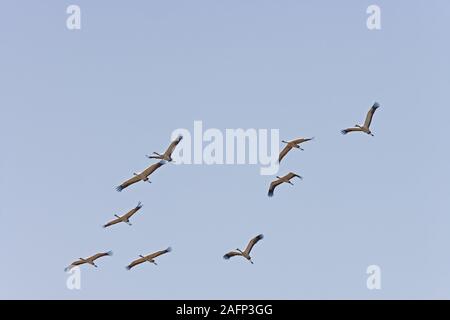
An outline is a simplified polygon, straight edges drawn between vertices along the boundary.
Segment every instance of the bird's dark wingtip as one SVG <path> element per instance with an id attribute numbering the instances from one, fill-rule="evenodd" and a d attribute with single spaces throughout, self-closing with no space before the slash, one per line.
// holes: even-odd
<path id="1" fill-rule="evenodd" d="M 172 250 L 172 249 L 173 248 L 169 247 L 164 251 L 169 252 L 173 251 Z"/>
<path id="2" fill-rule="evenodd" d="M 260 240 L 264 238 L 264 235 L 263 234 L 259 234 L 257 237 L 258 240 Z"/>
<path id="3" fill-rule="evenodd" d="M 113 255 L 113 251 L 108 251 L 107 254 L 108 256 L 112 256 Z"/>
<path id="4" fill-rule="evenodd" d="M 121 186 L 117 186 L 115 189 L 116 189 L 116 191 L 120 192 L 125 188 Z"/>
<path id="5" fill-rule="evenodd" d="M 226 253 L 223 257 L 223 259 L 228 260 L 230 259 L 230 256 L 227 254 Z"/>
<path id="6" fill-rule="evenodd" d="M 131 270 L 131 267 L 130 266 L 126 266 L 125 269 L 127 270 Z"/>
<path id="7" fill-rule="evenodd" d="M 380 104 L 377 102 L 376 101 L 373 105 L 373 108 L 376 109 L 380 107 Z"/>
<path id="8" fill-rule="evenodd" d="M 341 130 L 341 134 L 346 135 L 348 132 L 345 130 Z"/>
<path id="9" fill-rule="evenodd" d="M 268 194 L 269 197 L 273 197 L 274 192 L 273 191 L 269 191 Z"/>

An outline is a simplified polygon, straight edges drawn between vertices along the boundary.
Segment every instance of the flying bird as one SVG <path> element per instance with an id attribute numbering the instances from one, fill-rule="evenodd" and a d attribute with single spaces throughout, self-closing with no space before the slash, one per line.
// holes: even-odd
<path id="1" fill-rule="evenodd" d="M 118 223 L 123 222 L 131 226 L 131 224 L 129 221 L 130 218 L 138 211 L 142 208 L 142 205 L 140 201 L 137 206 L 122 216 L 114 215 L 117 218 L 113 220 L 104 225 L 103 227 L 106 228 L 110 226 L 114 225 Z"/>
<path id="2" fill-rule="evenodd" d="M 133 172 L 134 176 L 121 184 L 120 186 L 116 187 L 116 190 L 120 192 L 124 189 L 131 185 L 140 181 L 142 181 L 152 183 L 149 181 L 149 177 L 152 173 L 165 164 L 165 162 L 164 161 L 160 161 L 150 166 L 140 173 L 134 173 Z"/>
<path id="3" fill-rule="evenodd" d="M 83 258 L 79 258 L 79 260 L 73 262 L 66 268 L 65 269 L 66 272 L 72 269 L 73 267 L 85 264 L 89 264 L 95 267 L 97 267 L 97 265 L 93 262 L 96 260 L 102 257 L 107 256 L 112 256 L 113 254 L 112 250 L 107 252 L 102 253 L 98 253 L 92 256 L 85 259 Z"/>
<path id="4" fill-rule="evenodd" d="M 278 179 L 271 182 L 270 187 L 268 192 L 268 196 L 271 197 L 273 196 L 275 188 L 281 184 L 284 183 L 288 183 L 292 185 L 294 185 L 290 180 L 295 177 L 296 177 L 302 180 L 303 178 L 300 176 L 292 172 L 291 172 L 286 175 L 282 177 L 277 176 Z"/>
<path id="5" fill-rule="evenodd" d="M 286 144 L 286 145 L 280 153 L 279 156 L 279 163 L 284 158 L 291 149 L 295 148 L 299 149 L 303 151 L 305 149 L 302 149 L 299 145 L 303 143 L 311 140 L 315 138 L 300 138 L 291 141 L 287 141 L 283 140 L 281 141 Z"/>
<path id="6" fill-rule="evenodd" d="M 351 132 L 359 132 L 357 131 L 363 132 L 372 136 L 374 136 L 369 128 L 372 121 L 373 116 L 376 110 L 380 107 L 379 103 L 375 102 L 368 112 L 363 126 L 361 126 L 357 124 L 353 127 L 342 130 L 341 131 L 342 134 L 347 134 Z"/>
<path id="7" fill-rule="evenodd" d="M 183 138 L 180 134 L 174 141 L 173 140 L 167 149 L 164 153 L 165 154 L 160 154 L 156 152 L 153 152 L 154 155 L 152 156 L 147 155 L 148 158 L 153 159 L 160 159 L 164 161 L 170 162 L 174 160 L 172 158 L 171 156 L 176 147 Z"/>
<path id="8" fill-rule="evenodd" d="M 131 263 L 125 268 L 129 270 L 134 267 L 145 262 L 153 263 L 154 265 L 158 265 L 157 264 L 154 259 L 166 253 L 171 252 L 171 247 L 168 247 L 167 249 L 155 252 L 146 256 L 139 255 L 140 258 L 131 262 Z"/>
<path id="9" fill-rule="evenodd" d="M 234 256 L 241 256 L 247 259 L 247 260 L 253 264 L 253 262 L 251 258 L 250 253 L 254 245 L 264 237 L 263 234 L 260 234 L 254 238 L 250 240 L 245 250 L 243 251 L 242 251 L 238 248 L 237 247 L 236 251 L 231 251 L 224 255 L 223 258 L 227 260 Z"/>

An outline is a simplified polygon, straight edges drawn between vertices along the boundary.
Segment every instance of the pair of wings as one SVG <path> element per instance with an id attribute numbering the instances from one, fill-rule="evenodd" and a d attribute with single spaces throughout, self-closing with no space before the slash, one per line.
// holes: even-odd
<path id="1" fill-rule="evenodd" d="M 147 261 L 155 259 L 155 258 L 171 251 L 171 249 L 170 247 L 164 250 L 158 251 L 149 255 L 142 257 L 131 262 L 127 267 L 128 270 L 138 265 Z"/>
<path id="2" fill-rule="evenodd" d="M 280 179 L 275 180 L 271 182 L 268 193 L 268 196 L 272 197 L 274 193 L 275 188 L 279 185 L 283 183 L 284 183 L 285 180 L 290 180 L 295 177 L 298 177 L 299 179 L 303 179 L 302 177 L 292 172 L 289 172 L 289 173 Z"/>
<path id="3" fill-rule="evenodd" d="M 263 234 L 259 234 L 259 235 L 252 239 L 251 239 L 246 248 L 244 251 L 245 254 L 249 255 L 254 245 L 264 237 Z M 240 252 L 232 251 L 224 255 L 223 259 L 228 259 L 234 256 L 241 255 L 242 255 Z"/>
<path id="4" fill-rule="evenodd" d="M 376 110 L 380 107 L 379 103 L 376 102 L 370 109 L 367 114 L 366 117 L 363 127 L 369 129 L 370 126 L 373 118 L 373 116 Z M 353 128 L 349 128 L 342 130 L 342 133 L 345 134 L 351 132 L 358 131 L 362 131 L 362 129 L 357 127 L 351 127 Z"/>
<path id="5" fill-rule="evenodd" d="M 94 255 L 83 260 L 79 260 L 72 262 L 70 266 L 66 268 L 66 271 L 71 269 L 72 267 L 80 265 L 87 263 L 87 261 L 89 261 L 93 262 L 98 259 L 105 256 L 110 256 L 114 255 L 112 251 L 109 251 L 107 252 L 98 253 Z"/>
<path id="6" fill-rule="evenodd" d="M 121 191 L 131 185 L 140 181 L 141 181 L 142 177 L 146 177 L 146 178 L 152 174 L 152 173 L 165 164 L 163 160 L 152 165 L 147 168 L 140 174 L 129 179 L 116 188 L 116 190 L 120 192 Z"/>
<path id="7" fill-rule="evenodd" d="M 290 145 L 293 144 L 298 145 L 305 142 L 312 140 L 312 138 L 298 138 L 300 139 L 293 140 L 288 142 L 288 143 L 283 149 L 280 153 L 279 156 L 278 162 L 282 162 L 281 161 L 293 147 Z"/>
<path id="8" fill-rule="evenodd" d="M 109 222 L 103 226 L 105 228 L 116 224 L 121 222 L 129 220 L 134 214 L 142 208 L 142 205 L 140 201 L 137 206 L 122 216 L 113 220 Z"/>
<path id="9" fill-rule="evenodd" d="M 183 138 L 182 136 L 178 136 L 175 140 L 171 142 L 171 143 L 164 153 L 163 156 L 166 158 L 171 158 L 171 156 L 176 147 Z"/>

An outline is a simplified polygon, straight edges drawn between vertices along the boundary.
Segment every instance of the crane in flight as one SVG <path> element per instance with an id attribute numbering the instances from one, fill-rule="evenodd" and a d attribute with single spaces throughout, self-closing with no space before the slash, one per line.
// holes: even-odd
<path id="1" fill-rule="evenodd" d="M 127 224 L 131 226 L 131 224 L 129 221 L 130 218 L 138 211 L 142 208 L 142 205 L 140 201 L 137 206 L 129 211 L 125 214 L 121 216 L 115 215 L 113 215 L 117 218 L 111 221 L 110 221 L 103 226 L 105 228 L 122 222 Z"/>
<path id="2" fill-rule="evenodd" d="M 116 188 L 117 191 L 120 192 L 127 187 L 140 181 L 148 182 L 151 183 L 149 180 L 149 176 L 159 168 L 165 164 L 165 162 L 164 161 L 160 161 L 150 166 L 140 173 L 133 173 L 133 177 L 127 180 L 117 187 Z"/>
<path id="3" fill-rule="evenodd" d="M 348 128 L 341 130 L 341 133 L 345 135 L 351 132 L 363 132 L 372 136 L 374 136 L 375 135 L 371 132 L 370 127 L 374 113 L 380 107 L 379 103 L 375 102 L 368 112 L 364 123 L 363 126 L 356 124 L 355 127 Z"/>
<path id="4" fill-rule="evenodd" d="M 171 247 L 168 247 L 167 249 L 155 252 L 146 256 L 139 255 L 140 258 L 133 261 L 125 268 L 128 270 L 129 270 L 134 267 L 145 262 L 147 262 L 157 265 L 157 264 L 154 259 L 160 256 L 169 252 L 171 252 Z"/>
<path id="5" fill-rule="evenodd" d="M 80 259 L 73 262 L 67 267 L 65 269 L 66 272 L 72 269 L 73 267 L 78 266 L 85 264 L 89 264 L 95 267 L 99 267 L 95 264 L 95 260 L 105 256 L 111 256 L 113 255 L 113 251 L 110 251 L 106 252 L 98 253 L 90 257 L 86 258 L 78 258 Z"/>
<path id="6" fill-rule="evenodd" d="M 271 197 L 273 196 L 275 188 L 280 185 L 284 183 L 289 183 L 290 185 L 294 185 L 290 180 L 296 177 L 302 180 L 304 178 L 292 172 L 289 172 L 288 174 L 282 177 L 277 176 L 278 179 L 271 182 L 268 193 L 268 196 Z"/>
<path id="7" fill-rule="evenodd" d="M 243 251 L 242 251 L 238 248 L 237 247 L 236 251 L 231 251 L 227 253 L 222 257 L 227 260 L 234 256 L 241 256 L 245 258 L 251 263 L 253 264 L 252 257 L 251 259 L 250 253 L 255 244 L 259 241 L 264 238 L 263 234 L 259 234 L 259 235 L 250 240 L 245 250 Z"/>
<path id="8" fill-rule="evenodd" d="M 314 137 L 310 138 L 299 138 L 294 140 L 288 141 L 282 140 L 282 143 L 285 143 L 286 145 L 281 152 L 280 152 L 278 161 L 281 162 L 281 161 L 287 154 L 290 150 L 294 148 L 304 151 L 305 150 L 300 147 L 300 144 L 310 141 L 314 139 Z"/>
<path id="9" fill-rule="evenodd" d="M 158 152 L 153 152 L 154 155 L 150 156 L 151 155 L 147 155 L 148 158 L 153 159 L 158 159 L 169 162 L 172 162 L 173 160 L 171 156 L 176 147 L 183 138 L 180 134 L 174 141 L 171 142 L 171 143 L 164 153 L 162 154 L 156 153 Z"/>

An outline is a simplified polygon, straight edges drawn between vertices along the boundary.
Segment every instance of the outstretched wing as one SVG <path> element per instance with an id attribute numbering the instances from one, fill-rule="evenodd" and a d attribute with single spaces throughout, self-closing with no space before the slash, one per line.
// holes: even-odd
<path id="1" fill-rule="evenodd" d="M 295 177 L 296 177 L 302 180 L 303 178 L 299 175 L 295 173 L 291 172 L 289 172 L 284 178 L 288 179 L 289 180 Z"/>
<path id="2" fill-rule="evenodd" d="M 292 148 L 290 145 L 286 145 L 280 153 L 279 156 L 278 162 L 282 162 L 281 161 Z"/>
<path id="3" fill-rule="evenodd" d="M 357 127 L 351 127 L 353 128 L 349 128 L 341 130 L 341 132 L 344 136 L 345 135 L 351 132 L 362 131 L 362 129 Z"/>
<path id="4" fill-rule="evenodd" d="M 107 251 L 109 252 L 98 253 L 92 256 L 85 260 L 93 261 L 92 262 L 99 258 L 106 256 L 112 256 L 113 254 L 113 252 L 111 251 Z"/>
<path id="5" fill-rule="evenodd" d="M 240 253 L 235 251 L 231 251 L 227 253 L 222 257 L 227 260 L 234 256 L 238 256 L 243 254 Z"/>
<path id="6" fill-rule="evenodd" d="M 151 175 L 152 173 L 165 164 L 165 162 L 164 161 L 160 161 L 152 165 L 145 169 L 142 173 L 143 176 L 147 177 Z"/>
<path id="7" fill-rule="evenodd" d="M 298 145 L 299 144 L 315 139 L 313 138 L 301 138 L 291 141 L 293 143 Z"/>
<path id="8" fill-rule="evenodd" d="M 376 101 L 372 107 L 371 107 L 366 116 L 365 122 L 364 123 L 364 127 L 369 128 L 372 121 L 373 116 L 375 112 L 380 106 Z"/>
<path id="9" fill-rule="evenodd" d="M 79 260 L 72 262 L 69 266 L 64 269 L 65 272 L 69 271 L 76 266 L 77 266 L 87 263 L 84 261 Z"/>
<path id="10" fill-rule="evenodd" d="M 259 235 L 252 239 L 251 239 L 246 248 L 244 252 L 249 255 L 254 245 L 264 237 L 263 234 L 259 234 Z"/>
<path id="11" fill-rule="evenodd" d="M 123 218 L 128 219 L 132 217 L 135 213 L 141 209 L 143 205 L 142 205 L 140 201 L 137 206 L 124 215 Z"/>
<path id="12" fill-rule="evenodd" d="M 119 193 L 120 192 L 124 189 L 131 185 L 140 181 L 141 180 L 139 176 L 133 176 L 133 177 L 122 183 L 120 186 L 116 187 L 116 189 Z"/>
<path id="13" fill-rule="evenodd" d="M 167 157 L 171 157 L 172 154 L 176 147 L 183 138 L 180 134 L 173 142 L 172 140 L 172 142 L 167 149 L 164 154 Z"/>
<path id="14" fill-rule="evenodd" d="M 146 258 L 151 259 L 153 259 L 166 253 L 171 252 L 171 247 L 168 247 L 168 248 L 164 250 L 158 251 L 147 256 Z"/>
<path id="15" fill-rule="evenodd" d="M 117 218 L 109 222 L 104 225 L 103 224 L 103 228 L 107 228 L 108 227 L 116 224 L 122 222 L 122 218 Z"/>
<path id="16" fill-rule="evenodd" d="M 273 196 L 275 188 L 279 185 L 283 183 L 284 182 L 280 179 L 277 180 L 273 181 L 272 181 L 270 185 L 269 191 L 268 192 L 268 196 L 271 197 Z"/>
<path id="17" fill-rule="evenodd" d="M 141 258 L 137 259 L 131 262 L 126 268 L 129 270 L 134 267 L 147 261 L 146 258 Z"/>

